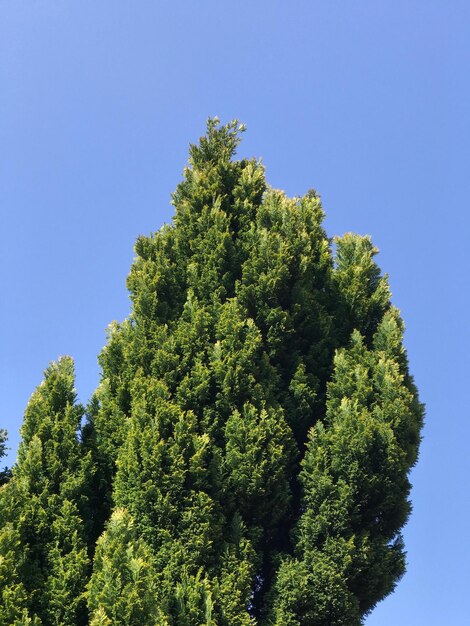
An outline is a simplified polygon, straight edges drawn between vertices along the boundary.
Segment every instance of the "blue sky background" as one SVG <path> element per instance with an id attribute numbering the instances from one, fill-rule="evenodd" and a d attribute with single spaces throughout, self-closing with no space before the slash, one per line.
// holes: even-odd
<path id="1" fill-rule="evenodd" d="M 381 252 L 377 261 L 390 276 L 394 302 L 402 311 L 407 327 L 406 341 L 412 369 L 428 412 L 420 460 L 412 476 L 414 512 L 405 532 L 409 570 L 394 594 L 380 604 L 367 620 L 367 626 L 464 626 L 469 623 L 468 583 L 470 579 L 469 410 L 464 398 L 468 384 L 468 240 L 470 184 L 470 2 L 441 0 L 348 1 L 209 0 L 189 1 L 50 1 L 0 0 L 0 427 L 9 428 L 12 463 L 24 406 L 50 360 L 69 353 L 76 359 L 78 395 L 85 403 L 100 378 L 96 356 L 105 341 L 105 326 L 130 312 L 125 284 L 136 236 L 156 230 L 173 215 L 169 200 L 187 160 L 187 146 L 204 132 L 206 117 L 216 114 L 224 121 L 237 117 L 249 126 L 238 154 L 263 157 L 270 184 L 296 196 L 313 186 L 322 194 L 329 236 L 350 231 L 370 233 Z"/>

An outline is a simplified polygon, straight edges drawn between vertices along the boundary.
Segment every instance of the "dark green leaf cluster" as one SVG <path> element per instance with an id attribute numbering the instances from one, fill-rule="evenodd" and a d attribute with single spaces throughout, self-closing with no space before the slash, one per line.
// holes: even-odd
<path id="1" fill-rule="evenodd" d="M 209 119 L 206 136 L 190 148 L 190 161 L 173 196 L 175 220 L 153 235 L 139 238 L 128 282 L 133 305 L 130 319 L 110 325 L 108 341 L 101 355 L 102 380 L 88 407 L 86 425 L 81 427 L 83 409 L 74 402 L 72 361 L 66 358 L 50 368 L 27 408 L 17 466 L 0 496 L 0 592 L 4 595 L 0 624 L 56 624 L 205 626 L 312 626 L 359 625 L 376 604 L 391 591 L 405 569 L 400 531 L 410 512 L 408 474 L 417 457 L 423 411 L 410 375 L 402 342 L 403 326 L 397 310 L 391 306 L 387 280 L 374 262 L 376 251 L 369 238 L 350 234 L 335 240 L 335 254 L 322 226 L 323 209 L 315 191 L 293 200 L 266 185 L 263 165 L 255 159 L 233 159 L 243 128 L 236 121 L 224 126 Z"/>

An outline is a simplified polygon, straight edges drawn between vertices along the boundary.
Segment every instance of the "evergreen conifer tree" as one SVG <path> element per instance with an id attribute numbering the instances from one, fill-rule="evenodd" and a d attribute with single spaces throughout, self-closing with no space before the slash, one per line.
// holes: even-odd
<path id="1" fill-rule="evenodd" d="M 404 560 L 400 530 L 410 513 L 408 472 L 416 461 L 422 413 L 402 345 L 402 322 L 391 304 L 388 283 L 373 259 L 377 251 L 368 238 L 349 234 L 335 241 L 336 257 L 322 227 L 323 209 L 315 191 L 294 200 L 266 186 L 263 165 L 254 159 L 233 160 L 242 129 L 236 122 L 223 126 L 210 119 L 206 136 L 190 148 L 190 161 L 173 196 L 174 222 L 149 237 L 139 237 L 128 283 L 134 308 L 128 321 L 111 325 L 108 343 L 100 356 L 103 378 L 90 407 L 87 437 L 98 468 L 96 485 L 102 504 L 95 517 L 104 521 L 113 507 L 115 511 L 98 545 L 88 600 L 94 623 L 167 623 L 172 626 L 269 624 L 317 626 L 358 625 L 378 601 L 391 591 L 404 570 Z M 134 605 L 130 580 L 142 585 L 141 604 Z"/>
<path id="2" fill-rule="evenodd" d="M 41 384 L 33 394 L 27 407 L 21 432 L 22 440 L 11 480 L 0 491 L 0 625 L 7 626 L 14 624 L 60 624 L 66 626 L 86 624 L 85 588 L 89 567 L 84 518 L 86 508 L 87 486 L 91 469 L 88 457 L 83 454 L 77 435 L 84 409 L 75 403 L 73 362 L 68 356 L 50 365 Z"/>
<path id="3" fill-rule="evenodd" d="M 423 414 L 403 346 L 403 322 L 391 303 L 388 282 L 375 262 L 376 251 L 369 237 L 347 234 L 331 242 L 323 229 L 323 208 L 315 190 L 293 200 L 266 185 L 263 165 L 255 159 L 234 159 L 243 127 L 235 121 L 223 126 L 213 118 L 199 143 L 191 146 L 189 163 L 173 196 L 174 221 L 149 237 L 139 237 L 128 283 L 133 305 L 129 319 L 110 325 L 108 341 L 100 356 L 102 379 L 87 408 L 87 423 L 82 429 L 83 408 L 75 402 L 73 361 L 67 356 L 50 366 L 26 409 L 18 458 L 10 479 L 0 489 L 0 626 L 50 626 L 360 626 L 373 607 L 392 590 L 405 569 L 401 530 L 410 512 L 408 475 L 417 458 Z M 6 433 L 0 430 L 0 458 L 4 451 Z"/>

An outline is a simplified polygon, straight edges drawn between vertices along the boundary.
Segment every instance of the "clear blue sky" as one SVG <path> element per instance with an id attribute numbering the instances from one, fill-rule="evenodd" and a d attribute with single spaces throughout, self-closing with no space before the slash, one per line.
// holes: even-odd
<path id="1" fill-rule="evenodd" d="M 249 126 L 239 154 L 263 157 L 269 182 L 295 196 L 314 186 L 323 196 L 328 234 L 370 233 L 380 249 L 379 264 L 389 273 L 395 303 L 402 311 L 407 327 L 406 342 L 413 372 L 427 408 L 427 421 L 419 464 L 413 473 L 413 515 L 406 529 L 409 569 L 394 595 L 379 605 L 367 621 L 367 626 L 464 626 L 469 624 L 468 583 L 470 579 L 469 410 L 464 399 L 468 383 L 469 326 L 468 248 L 470 179 L 470 1 L 339 1 L 219 0 L 179 1 L 1 0 L 0 5 L 0 347 L 0 426 L 9 428 L 11 447 L 16 448 L 23 409 L 49 361 L 67 353 L 76 358 L 78 396 L 85 402 L 98 382 L 97 354 L 104 343 L 107 323 L 125 318 L 130 308 L 124 282 L 133 256 L 133 242 L 138 234 L 154 231 L 171 218 L 170 193 L 175 187 L 187 158 L 187 144 L 202 134 L 207 116 L 217 114 L 223 121 L 237 117 Z"/>

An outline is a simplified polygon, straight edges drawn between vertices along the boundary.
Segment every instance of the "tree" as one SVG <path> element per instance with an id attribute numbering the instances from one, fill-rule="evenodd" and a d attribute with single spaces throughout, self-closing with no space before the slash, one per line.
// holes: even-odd
<path id="1" fill-rule="evenodd" d="M 266 185 L 263 166 L 257 160 L 233 159 L 243 129 L 236 121 L 224 126 L 209 119 L 206 136 L 190 148 L 190 161 L 173 196 L 175 220 L 153 235 L 137 239 L 135 260 L 127 282 L 134 307 L 128 321 L 111 326 L 108 342 L 101 355 L 102 381 L 89 407 L 86 444 L 96 462 L 94 518 L 101 523 L 115 510 L 98 545 L 89 592 L 89 606 L 94 624 L 123 623 L 167 623 L 172 626 L 268 624 L 318 626 L 359 625 L 376 603 L 391 591 L 405 568 L 400 531 L 410 512 L 408 472 L 416 461 L 423 411 L 410 375 L 402 340 L 403 324 L 390 302 L 388 283 L 373 259 L 377 252 L 369 238 L 350 234 L 335 240 L 336 255 L 322 227 L 323 211 L 316 191 L 294 200 Z M 134 605 L 132 580 L 140 591 Z"/>
<path id="2" fill-rule="evenodd" d="M 7 431 L 4 429 L 0 429 L 0 459 L 5 456 L 7 447 L 6 448 L 7 435 Z M 2 470 L 0 470 L 0 486 L 6 483 L 11 477 L 11 471 L 7 466 Z"/>
<path id="3" fill-rule="evenodd" d="M 199 144 L 191 146 L 189 164 L 173 196 L 175 219 L 155 234 L 139 238 L 128 282 L 133 305 L 130 318 L 110 325 L 107 343 L 100 356 L 102 379 L 85 412 L 75 399 L 73 360 L 68 356 L 51 365 L 26 408 L 17 463 L 0 488 L 0 625 L 111 626 L 359 626 L 375 605 L 392 591 L 405 569 L 402 529 L 410 513 L 408 473 L 417 459 L 423 415 L 403 346 L 403 322 L 392 302 L 388 282 L 375 262 L 376 251 L 369 237 L 347 234 L 330 242 L 322 226 L 324 213 L 316 191 L 294 199 L 268 187 L 260 161 L 234 158 L 244 128 L 235 122 L 222 126 L 213 118 Z M 6 433 L 0 430 L 0 458 L 4 454 Z"/>
<path id="4" fill-rule="evenodd" d="M 4 458 L 2 457 L 5 456 L 6 452 L 5 453 L 6 447 L 7 433 L 5 429 L 0 429 L 0 458 Z"/>
<path id="5" fill-rule="evenodd" d="M 89 455 L 85 455 L 77 435 L 84 410 L 75 401 L 73 361 L 68 356 L 50 365 L 42 382 L 33 394 L 27 407 L 21 432 L 22 439 L 11 479 L 0 491 L 0 592 L 2 599 L 0 611 L 0 624 L 58 624 L 69 626 L 87 623 L 85 598 L 84 594 L 89 568 L 85 519 L 88 478 L 91 471 Z"/>

